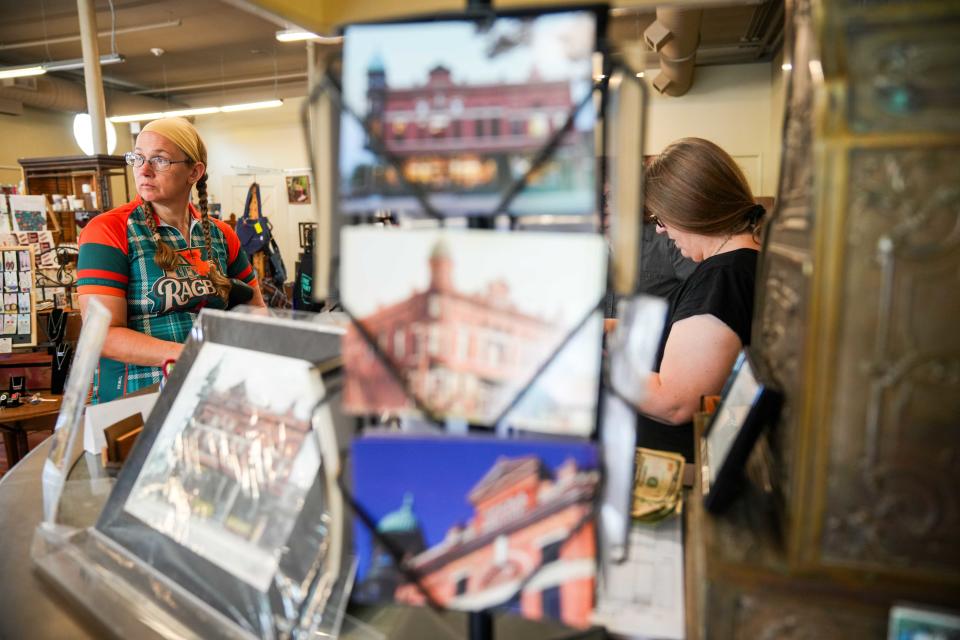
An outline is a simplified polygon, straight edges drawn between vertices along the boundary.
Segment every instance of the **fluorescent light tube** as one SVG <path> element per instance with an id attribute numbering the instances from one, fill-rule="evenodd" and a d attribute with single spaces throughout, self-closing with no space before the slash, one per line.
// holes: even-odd
<path id="1" fill-rule="evenodd" d="M 0 68 L 0 79 L 7 79 L 21 77 L 42 75 L 46 73 L 46 70 L 41 66 L 35 65 L 33 66 L 23 66 L 4 68 Z"/>
<path id="2" fill-rule="evenodd" d="M 217 113 L 220 111 L 220 107 L 203 107 L 199 108 L 188 108 L 166 112 L 163 112 L 162 117 L 184 117 Z"/>
<path id="3" fill-rule="evenodd" d="M 276 32 L 276 39 L 281 42 L 291 42 L 315 39 L 319 37 L 317 34 L 299 29 L 288 29 Z"/>
<path id="4" fill-rule="evenodd" d="M 58 71 L 82 69 L 85 63 L 82 58 L 68 60 L 56 61 L 41 64 L 46 71 Z M 116 54 L 108 54 L 100 57 L 100 66 L 112 64 L 121 63 L 126 60 L 123 56 Z"/>
<path id="5" fill-rule="evenodd" d="M 258 102 L 237 104 L 224 106 L 220 109 L 224 112 L 234 112 L 258 109 L 278 107 L 283 106 L 283 100 L 276 99 L 272 100 Z"/>
<path id="6" fill-rule="evenodd" d="M 210 107 L 188 108 L 165 112 L 158 112 L 116 116 L 108 118 L 112 123 L 125 123 L 159 119 L 165 117 L 182 117 L 213 114 L 222 112 L 227 113 L 283 106 L 283 101 L 278 99 L 265 101 L 227 105 L 220 107 Z"/>

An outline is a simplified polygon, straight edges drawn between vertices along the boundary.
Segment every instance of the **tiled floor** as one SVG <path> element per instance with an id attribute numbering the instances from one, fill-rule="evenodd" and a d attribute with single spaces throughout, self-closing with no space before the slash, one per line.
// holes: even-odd
<path id="1" fill-rule="evenodd" d="M 31 450 L 52 434 L 48 431 L 39 431 L 37 432 L 28 432 L 28 442 Z M 8 471 L 8 462 L 6 458 L 5 449 L 0 445 L 0 477 Z M 0 441 L 2 441 L 3 435 L 0 435 Z"/>

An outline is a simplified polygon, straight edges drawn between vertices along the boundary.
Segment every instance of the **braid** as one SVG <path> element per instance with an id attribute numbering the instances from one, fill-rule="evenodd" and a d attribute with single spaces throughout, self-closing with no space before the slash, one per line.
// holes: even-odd
<path id="1" fill-rule="evenodd" d="M 232 286 L 230 279 L 223 275 L 213 255 L 211 231 L 211 224 L 208 209 L 208 199 L 206 186 L 208 177 L 205 172 L 196 184 L 198 197 L 198 202 L 201 213 L 201 223 L 204 239 L 204 252 L 201 258 L 206 261 L 210 267 L 209 276 L 219 296 L 225 301 L 229 298 L 229 293 Z"/>
<path id="2" fill-rule="evenodd" d="M 154 239 L 156 247 L 154 258 L 156 264 L 164 271 L 169 271 L 174 269 L 177 263 L 177 259 L 176 252 L 167 244 L 163 242 L 159 233 L 155 218 L 156 215 L 150 202 L 144 201 L 143 206 L 145 215 L 146 223 Z"/>

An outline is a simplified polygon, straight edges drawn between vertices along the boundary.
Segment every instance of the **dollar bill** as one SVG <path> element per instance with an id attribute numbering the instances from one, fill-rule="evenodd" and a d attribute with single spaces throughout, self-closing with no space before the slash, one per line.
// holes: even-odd
<path id="1" fill-rule="evenodd" d="M 684 460 L 679 454 L 642 448 L 636 448 L 636 471 L 634 483 L 632 513 L 634 519 L 645 521 L 657 521 L 681 512 L 682 508 L 682 483 Z"/>

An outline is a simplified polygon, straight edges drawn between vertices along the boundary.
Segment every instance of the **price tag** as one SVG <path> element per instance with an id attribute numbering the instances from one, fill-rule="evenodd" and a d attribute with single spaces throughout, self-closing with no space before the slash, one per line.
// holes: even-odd
<path id="1" fill-rule="evenodd" d="M 254 226 L 255 230 L 259 234 L 263 232 L 263 228 L 261 224 L 262 223 L 256 222 Z"/>
<path id="2" fill-rule="evenodd" d="M 0 338 L 0 354 L 12 353 L 12 338 Z"/>

